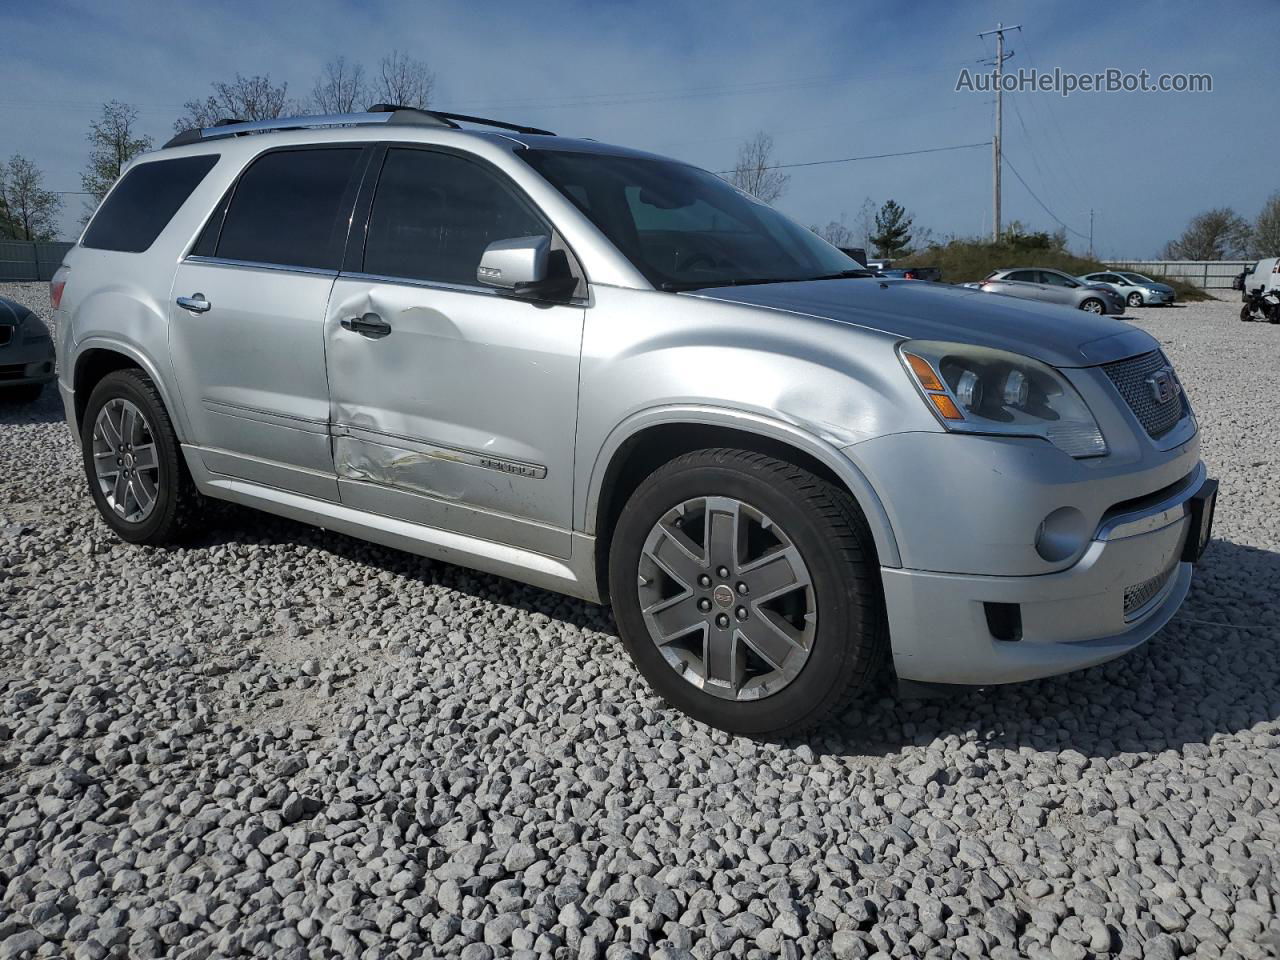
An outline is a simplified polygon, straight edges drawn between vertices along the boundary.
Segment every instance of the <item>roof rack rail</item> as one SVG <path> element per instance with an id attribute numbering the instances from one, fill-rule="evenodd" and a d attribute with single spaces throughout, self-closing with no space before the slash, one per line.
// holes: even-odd
<path id="1" fill-rule="evenodd" d="M 368 108 L 369 113 L 410 111 L 434 117 L 448 122 L 450 126 L 458 127 L 460 122 L 494 127 L 532 135 L 542 135 L 555 136 L 554 132 L 539 128 L 469 115 L 431 110 L 392 104 L 383 104 L 379 103 Z"/>
<path id="2" fill-rule="evenodd" d="M 309 116 L 281 117 L 263 120 L 248 121 L 232 118 L 219 119 L 212 126 L 181 131 L 164 144 L 163 148 L 177 147 L 201 142 L 262 132 L 342 126 L 352 126 L 382 124 L 440 126 L 460 130 L 460 122 L 479 124 L 534 135 L 554 135 L 552 131 L 466 115 L 441 112 L 390 104 L 376 104 L 363 113 L 333 114 Z"/>

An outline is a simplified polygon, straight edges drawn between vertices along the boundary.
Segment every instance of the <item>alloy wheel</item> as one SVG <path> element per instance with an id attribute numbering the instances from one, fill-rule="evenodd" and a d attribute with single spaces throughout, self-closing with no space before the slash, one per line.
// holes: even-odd
<path id="1" fill-rule="evenodd" d="M 641 611 L 650 637 L 670 667 L 688 682 L 706 693 L 729 700 L 757 700 L 777 692 L 793 681 L 811 654 L 817 626 L 817 609 L 811 575 L 798 549 L 784 530 L 753 506 L 730 497 L 701 497 L 683 501 L 661 517 L 647 536 L 639 561 L 638 588 Z"/>
<path id="2" fill-rule="evenodd" d="M 155 507 L 159 492 L 159 461 L 152 430 L 141 410 L 129 400 L 121 397 L 114 397 L 106 402 L 100 410 L 94 423 L 93 436 L 93 465 L 99 487 L 108 505 L 116 515 L 127 522 L 140 523 L 147 519 Z"/>

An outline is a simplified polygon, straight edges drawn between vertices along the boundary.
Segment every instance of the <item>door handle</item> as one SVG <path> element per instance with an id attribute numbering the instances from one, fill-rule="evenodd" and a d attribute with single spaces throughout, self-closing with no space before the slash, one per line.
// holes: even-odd
<path id="1" fill-rule="evenodd" d="M 379 339 L 389 335 L 392 331 L 392 326 L 375 313 L 366 313 L 359 317 L 344 318 L 340 321 L 340 325 L 347 330 L 358 333 L 370 339 Z"/>
<path id="2" fill-rule="evenodd" d="M 201 313 L 208 312 L 211 308 L 211 303 L 206 299 L 202 293 L 198 292 L 189 297 L 183 296 L 176 297 L 176 304 L 185 309 L 195 313 Z"/>

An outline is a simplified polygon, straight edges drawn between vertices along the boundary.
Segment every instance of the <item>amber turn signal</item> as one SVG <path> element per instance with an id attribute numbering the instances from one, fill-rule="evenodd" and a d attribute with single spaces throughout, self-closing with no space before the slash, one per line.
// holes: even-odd
<path id="1" fill-rule="evenodd" d="M 936 391 L 940 392 L 944 390 L 943 385 L 928 362 L 919 356 L 909 353 L 904 354 L 909 365 L 923 388 L 928 391 Z"/>

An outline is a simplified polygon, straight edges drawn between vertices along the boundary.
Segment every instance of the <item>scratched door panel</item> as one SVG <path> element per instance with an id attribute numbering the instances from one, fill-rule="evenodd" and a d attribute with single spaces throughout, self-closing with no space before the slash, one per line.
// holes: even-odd
<path id="1" fill-rule="evenodd" d="M 345 502 L 366 506 L 373 500 L 402 518 L 537 549 L 564 542 L 555 555 L 567 556 L 567 533 L 572 517 L 572 472 L 583 306 L 538 305 L 481 290 L 456 290 L 423 284 L 342 275 L 335 285 L 325 326 L 335 464 Z M 342 327 L 342 320 L 371 314 L 389 326 L 390 333 L 371 335 Z M 413 496 L 387 498 L 357 486 L 377 486 Z"/>

